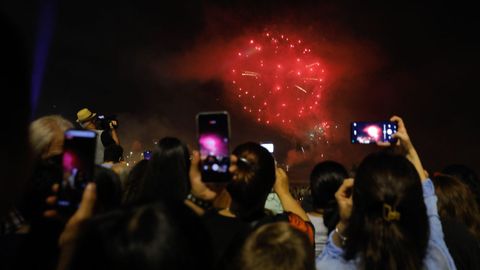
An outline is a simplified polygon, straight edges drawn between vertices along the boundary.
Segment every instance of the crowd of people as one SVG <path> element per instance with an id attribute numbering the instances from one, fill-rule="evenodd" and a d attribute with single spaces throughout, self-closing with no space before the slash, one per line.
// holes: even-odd
<path id="1" fill-rule="evenodd" d="M 124 152 L 113 124 L 102 130 L 96 124 L 96 114 L 85 108 L 77 113 L 77 126 L 60 115 L 43 116 L 29 123 L 29 137 L 32 165 L 20 198 L 11 202 L 0 223 L 0 245 L 2 269 L 185 269 L 189 268 L 218 269 L 476 269 L 480 263 L 480 218 L 478 210 L 478 180 L 473 169 L 460 165 L 447 166 L 443 171 L 430 175 L 424 169 L 401 118 L 391 117 L 399 126 L 396 135 L 397 143 L 379 143 L 378 151 L 365 157 L 354 172 L 349 172 L 339 161 L 323 160 L 311 169 L 309 186 L 290 186 L 286 172 L 277 166 L 271 153 L 255 141 L 237 145 L 230 158 L 230 182 L 212 185 L 202 178 L 199 153 L 174 137 L 161 138 L 150 156 L 129 167 L 123 160 Z M 60 211 L 59 198 L 61 184 L 65 177 L 62 172 L 64 133 L 72 129 L 93 130 L 97 135 L 93 178 L 84 188 L 81 200 L 73 212 Z"/>
<path id="2" fill-rule="evenodd" d="M 5 152 L 0 163 L 3 174 L 0 190 L 0 269 L 7 269 L 478 269 L 480 265 L 479 181 L 473 170 L 463 165 L 448 166 L 442 172 L 430 173 L 425 170 L 401 117 L 393 116 L 390 120 L 397 122 L 396 143 L 379 143 L 378 151 L 370 154 L 360 161 L 354 173 L 347 171 L 340 161 L 322 161 L 312 168 L 309 188 L 293 195 L 286 171 L 277 166 L 271 153 L 257 142 L 245 142 L 235 147 L 230 158 L 229 183 L 210 185 L 202 178 L 200 154 L 175 137 L 161 138 L 149 159 L 145 159 L 130 167 L 125 165 L 121 143 L 115 128 L 117 123 L 109 122 L 101 131 L 96 123 L 97 115 L 85 107 L 77 112 L 77 129 L 92 130 L 96 135 L 96 146 L 94 173 L 88 184 L 82 186 L 81 199 L 73 204 L 74 212 L 61 211 L 60 198 L 64 175 L 61 167 L 65 159 L 63 148 L 65 132 L 76 126 L 60 115 L 43 116 L 29 123 L 29 102 L 23 85 L 25 70 L 10 68 L 11 75 L 1 82 L 18 90 L 11 97 L 23 113 L 13 120 L 6 119 L 8 126 L 16 131 L 15 137 L 2 132 L 2 148 Z M 19 59 L 4 55 L 7 66 L 15 67 Z M 12 47 L 10 52 L 18 52 L 18 47 Z"/>

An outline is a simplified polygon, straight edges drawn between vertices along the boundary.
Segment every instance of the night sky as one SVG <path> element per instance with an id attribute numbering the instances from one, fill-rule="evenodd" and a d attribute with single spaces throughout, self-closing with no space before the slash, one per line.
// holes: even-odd
<path id="1" fill-rule="evenodd" d="M 175 4 L 159 1 L 54 1 L 52 34 L 36 115 L 60 114 L 73 121 L 78 110 L 86 106 L 95 112 L 119 116 L 121 141 L 128 152 L 139 141 L 142 149 L 152 148 L 152 141 L 167 135 L 177 136 L 195 148 L 195 114 L 201 111 L 228 110 L 231 117 L 232 147 L 244 141 L 274 141 L 276 148 L 275 156 L 280 163 L 288 163 L 293 181 L 305 180 L 315 161 L 333 158 L 350 168 L 359 162 L 364 155 L 375 150 L 374 146 L 352 145 L 349 140 L 349 125 L 351 121 L 388 119 L 393 114 L 403 117 L 413 142 L 429 171 L 434 172 L 451 163 L 464 163 L 480 172 L 479 139 L 480 135 L 477 90 L 479 51 L 478 31 L 479 19 L 472 4 L 431 2 L 425 3 L 349 3 L 345 1 L 179 1 Z M 231 54 L 242 39 L 258 36 L 266 28 L 276 28 L 302 37 L 326 67 L 327 73 L 316 120 L 332 123 L 319 144 L 308 141 L 308 125 L 293 132 L 286 128 L 257 124 L 255 117 L 242 111 L 241 105 L 233 98 L 223 72 Z M 18 26 L 32 55 L 37 45 L 40 5 L 31 1 L 12 1 L 0 5 L 5 14 Z"/>

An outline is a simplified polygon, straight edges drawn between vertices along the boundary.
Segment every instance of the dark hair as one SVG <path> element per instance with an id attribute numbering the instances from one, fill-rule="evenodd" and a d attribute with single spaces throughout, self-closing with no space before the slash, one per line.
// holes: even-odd
<path id="1" fill-rule="evenodd" d="M 212 264 L 211 245 L 207 236 L 206 230 L 198 217 L 182 203 L 173 203 L 165 204 L 158 203 L 151 205 L 146 205 L 136 208 L 128 208 L 111 212 L 88 220 L 83 227 L 77 239 L 76 248 L 68 269 L 115 269 L 119 270 L 126 269 L 211 269 Z"/>
<path id="2" fill-rule="evenodd" d="M 448 175 L 436 175 L 432 178 L 435 188 L 436 194 L 438 199 L 437 204 L 440 217 L 445 218 L 450 218 L 458 221 L 466 225 L 469 231 L 478 239 L 480 239 L 480 219 L 479 208 L 473 194 L 467 185 L 455 177 Z"/>
<path id="3" fill-rule="evenodd" d="M 325 225 L 330 232 L 335 227 L 339 220 L 338 209 L 335 197 L 336 192 L 343 182 L 345 178 L 348 178 L 348 172 L 342 164 L 334 161 L 324 161 L 317 164 L 313 169 L 310 175 L 310 186 L 314 209 L 323 209 L 324 211 L 323 216 Z"/>
<path id="4" fill-rule="evenodd" d="M 114 144 L 110 145 L 104 149 L 104 161 L 106 162 L 110 161 L 116 163 L 122 160 L 123 158 L 124 151 L 123 147 L 117 144 Z"/>
<path id="5" fill-rule="evenodd" d="M 116 143 L 112 136 L 111 131 L 112 130 L 107 129 L 102 131 L 100 136 L 101 138 L 102 145 L 106 148 L 112 145 L 116 145 Z"/>
<path id="6" fill-rule="evenodd" d="M 111 170 L 98 165 L 94 169 L 94 180 L 96 184 L 97 190 L 96 212 L 98 213 L 107 212 L 116 209 L 121 206 L 122 192 L 122 188 L 120 180 L 117 174 Z"/>
<path id="7" fill-rule="evenodd" d="M 134 204 L 138 202 L 140 198 L 140 192 L 143 182 L 144 177 L 147 169 L 149 160 L 144 159 L 136 163 L 129 173 L 125 184 L 125 188 L 123 196 L 123 204 L 129 205 Z"/>
<path id="8" fill-rule="evenodd" d="M 474 170 L 470 168 L 465 165 L 459 164 L 452 164 L 445 167 L 442 171 L 442 173 L 456 177 L 464 183 L 468 185 L 473 194 L 474 195 L 478 205 L 480 205 L 480 180 Z"/>
<path id="9" fill-rule="evenodd" d="M 178 200 L 183 201 L 187 196 L 190 191 L 189 168 L 190 170 L 190 156 L 189 151 L 186 145 L 182 143 L 179 139 L 171 137 L 164 137 L 158 143 L 158 147 L 154 152 L 147 168 L 141 190 L 141 200 L 145 202 L 150 202 L 158 200 Z"/>
<path id="10" fill-rule="evenodd" d="M 234 175 L 232 181 L 227 185 L 227 189 L 232 199 L 231 211 L 235 213 L 237 217 L 249 221 L 259 218 L 264 212 L 264 207 L 266 199 L 272 188 L 275 181 L 275 165 L 273 157 L 269 151 L 257 143 L 249 142 L 237 146 L 232 153 L 240 159 L 244 159 L 247 161 L 238 163 L 246 166 L 240 166 Z"/>
<path id="11" fill-rule="evenodd" d="M 429 230 L 420 177 L 412 164 L 404 157 L 381 152 L 369 155 L 361 163 L 358 168 L 353 189 L 353 208 L 346 232 L 347 237 L 345 258 L 350 261 L 358 256 L 364 269 L 422 269 L 428 241 Z M 400 213 L 400 219 L 395 221 L 389 221 L 384 218 L 385 204 Z"/>
<path id="12" fill-rule="evenodd" d="M 238 270 L 267 270 L 271 269 L 308 270 L 315 270 L 315 261 L 312 246 L 305 234 L 296 229 L 286 222 L 276 222 L 267 224 L 261 226 L 248 236 L 235 263 Z"/>

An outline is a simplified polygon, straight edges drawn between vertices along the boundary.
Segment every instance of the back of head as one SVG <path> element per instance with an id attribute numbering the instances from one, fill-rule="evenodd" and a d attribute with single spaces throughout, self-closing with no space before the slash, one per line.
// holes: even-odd
<path id="1" fill-rule="evenodd" d="M 30 136 L 30 141 L 33 151 L 35 157 L 43 159 L 50 157 L 54 155 L 61 154 L 63 150 L 64 132 L 74 127 L 71 122 L 59 115 L 49 115 L 39 118 L 31 123 L 29 128 Z"/>
<path id="2" fill-rule="evenodd" d="M 433 176 L 432 180 L 434 184 L 438 202 L 437 202 L 439 214 L 442 218 L 449 218 L 460 222 L 466 225 L 471 233 L 478 239 L 480 239 L 480 216 L 478 204 L 468 186 L 460 180 L 455 177 L 448 175 L 440 175 L 442 174 Z"/>
<path id="3" fill-rule="evenodd" d="M 273 157 L 267 149 L 256 143 L 248 142 L 237 146 L 232 153 L 240 159 L 245 159 L 246 162 L 238 162 L 238 170 L 234 173 L 232 181 L 227 185 L 227 189 L 232 199 L 232 203 L 231 210 L 239 217 L 247 220 L 254 219 L 263 214 L 266 199 L 272 188 L 275 182 L 275 163 Z"/>
<path id="4" fill-rule="evenodd" d="M 97 197 L 96 208 L 97 212 L 107 212 L 116 209 L 121 206 L 122 198 L 122 188 L 120 180 L 117 174 L 111 170 L 97 165 L 94 171 L 94 180 L 96 184 L 97 188 Z"/>
<path id="5" fill-rule="evenodd" d="M 124 191 L 123 198 L 123 204 L 127 205 L 134 204 L 139 200 L 140 196 L 141 188 L 143 184 L 144 177 L 147 169 L 149 160 L 143 159 L 137 163 L 130 171 L 127 178 Z"/>
<path id="6" fill-rule="evenodd" d="M 117 144 L 111 144 L 104 149 L 104 162 L 111 162 L 116 163 L 120 162 L 123 158 L 123 156 L 124 152 L 123 147 Z"/>
<path id="7" fill-rule="evenodd" d="M 353 208 L 346 233 L 348 237 L 346 244 L 346 259 L 361 258 L 361 263 L 365 269 L 422 269 L 428 240 L 428 223 L 420 178 L 413 165 L 404 156 L 396 156 L 382 152 L 368 155 L 358 167 L 353 188 Z"/>
<path id="8" fill-rule="evenodd" d="M 171 137 L 164 137 L 158 143 L 157 148 L 154 152 L 149 162 L 141 190 L 141 200 L 147 202 L 159 200 L 172 200 L 183 201 L 187 196 L 190 191 L 189 171 L 190 167 L 190 156 L 189 151 L 186 145 L 182 143 L 179 139 Z"/>
<path id="9" fill-rule="evenodd" d="M 459 164 L 452 164 L 445 167 L 442 171 L 442 173 L 456 177 L 464 183 L 468 185 L 475 197 L 478 205 L 480 205 L 480 180 L 474 170 L 470 168 L 465 165 Z"/>
<path id="10" fill-rule="evenodd" d="M 276 222 L 268 224 L 262 226 L 249 235 L 244 244 L 236 261 L 236 269 L 241 270 L 266 270 L 270 269 L 301 270 L 311 270 L 315 269 L 314 253 L 311 245 L 306 235 L 294 228 L 286 222 Z"/>
<path id="11" fill-rule="evenodd" d="M 211 269 L 211 247 L 204 228 L 198 217 L 183 204 L 158 204 L 146 205 L 136 208 L 118 210 L 94 218 L 88 221 L 82 229 L 77 239 L 75 253 L 70 263 L 70 269 L 118 269 L 143 269 L 147 270 L 166 269 Z"/>
<path id="12" fill-rule="evenodd" d="M 338 222 L 338 211 L 335 196 L 336 192 L 346 178 L 348 178 L 348 173 L 344 166 L 337 162 L 333 161 L 324 161 L 317 164 L 313 169 L 310 175 L 310 188 L 313 201 L 313 207 L 317 210 L 323 210 L 324 223 L 330 231 Z"/>

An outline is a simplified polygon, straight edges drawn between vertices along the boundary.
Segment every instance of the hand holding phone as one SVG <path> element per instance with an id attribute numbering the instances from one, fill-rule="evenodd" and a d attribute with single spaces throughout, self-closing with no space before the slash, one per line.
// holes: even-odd
<path id="1" fill-rule="evenodd" d="M 202 182 L 208 182 L 219 183 L 228 182 L 230 178 L 229 168 L 230 164 L 229 150 L 230 136 L 230 122 L 228 113 L 224 111 L 219 112 L 202 112 L 198 114 L 196 118 L 197 122 L 197 129 L 200 157 L 200 168 L 202 175 Z"/>
<path id="2" fill-rule="evenodd" d="M 365 121 L 361 122 L 351 122 L 351 142 L 354 144 L 375 144 L 378 142 L 388 142 L 393 143 L 397 141 L 393 136 L 397 131 L 398 127 L 396 122 L 388 121 L 384 121 L 368 122 Z"/>
<path id="3" fill-rule="evenodd" d="M 62 160 L 63 178 L 58 192 L 57 209 L 65 214 L 73 214 L 78 207 L 81 200 L 84 189 L 89 182 L 93 181 L 94 173 L 94 167 L 96 147 L 96 138 L 97 134 L 93 131 L 85 130 L 66 130 L 64 137 L 64 148 Z"/>

